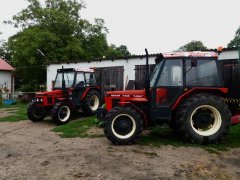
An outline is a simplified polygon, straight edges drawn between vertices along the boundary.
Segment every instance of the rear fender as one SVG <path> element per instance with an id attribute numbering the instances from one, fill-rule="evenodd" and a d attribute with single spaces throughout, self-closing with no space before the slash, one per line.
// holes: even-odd
<path id="1" fill-rule="evenodd" d="M 171 109 L 172 111 L 176 110 L 181 103 L 187 98 L 193 94 L 200 93 L 206 93 L 218 95 L 221 94 L 219 95 L 225 94 L 229 91 L 228 90 L 227 88 L 206 88 L 203 87 L 199 88 L 193 88 L 188 90 L 187 88 L 184 93 L 180 96 L 178 98 L 173 105 Z"/>
<path id="2" fill-rule="evenodd" d="M 98 88 L 88 87 L 87 87 L 85 91 L 83 93 L 81 99 L 82 100 L 86 97 L 87 93 L 92 90 L 95 90 L 99 92 L 99 89 Z"/>

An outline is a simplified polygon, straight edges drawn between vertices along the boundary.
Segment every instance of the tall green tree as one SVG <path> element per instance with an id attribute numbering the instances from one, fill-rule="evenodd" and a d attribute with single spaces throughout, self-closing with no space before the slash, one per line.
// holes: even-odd
<path id="1" fill-rule="evenodd" d="M 194 40 L 182 46 L 177 50 L 179 51 L 196 51 L 203 50 L 207 50 L 207 47 L 200 41 L 198 41 Z"/>
<path id="2" fill-rule="evenodd" d="M 0 38 L 0 58 L 2 58 L 6 60 L 10 63 L 11 55 L 8 47 L 8 43 L 4 41 L 4 40 Z M 0 36 L 2 33 L 3 32 L 0 32 Z"/>
<path id="3" fill-rule="evenodd" d="M 54 62 L 67 62 L 73 60 L 91 60 L 95 58 L 110 57 L 117 55 L 118 56 L 125 56 L 124 52 L 117 48 L 116 47 L 113 51 L 111 46 L 108 45 L 106 37 L 108 32 L 103 19 L 96 19 L 93 24 L 86 20 L 81 18 L 80 13 L 83 8 L 85 8 L 84 3 L 76 0 L 45 0 L 45 4 L 41 4 L 39 0 L 26 0 L 29 2 L 29 6 L 17 14 L 13 16 L 12 20 L 4 22 L 8 24 L 11 24 L 15 27 L 20 27 L 22 30 L 10 38 L 8 44 L 12 55 L 11 60 L 18 70 L 18 73 L 21 79 L 21 84 L 26 84 L 33 79 L 37 81 L 34 83 L 44 83 L 46 78 L 45 65 Z M 38 48 L 46 55 L 44 58 L 35 52 Z"/>
<path id="4" fill-rule="evenodd" d="M 237 48 L 238 47 L 239 49 L 240 45 L 240 25 L 239 27 L 235 33 L 235 38 L 234 36 L 233 40 L 231 40 L 229 44 L 226 46 L 229 48 Z"/>

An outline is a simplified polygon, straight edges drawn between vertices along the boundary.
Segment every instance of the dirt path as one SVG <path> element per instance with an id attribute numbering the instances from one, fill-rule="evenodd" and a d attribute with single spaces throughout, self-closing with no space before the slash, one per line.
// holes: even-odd
<path id="1" fill-rule="evenodd" d="M 27 121 L 21 121 L 16 123 L 0 122 L 0 179 L 94 179 L 171 179 L 175 178 L 184 179 L 188 178 L 193 179 L 197 177 L 201 179 L 211 178 L 212 179 L 238 179 L 240 176 L 240 149 L 235 149 L 219 154 L 210 154 L 206 151 L 200 148 L 192 147 L 181 147 L 163 146 L 159 148 L 155 147 L 135 145 L 129 146 L 113 146 L 104 138 L 97 138 L 93 139 L 85 138 L 73 138 L 65 139 L 61 138 L 55 133 L 50 131 L 54 126 L 46 122 L 34 123 Z"/>

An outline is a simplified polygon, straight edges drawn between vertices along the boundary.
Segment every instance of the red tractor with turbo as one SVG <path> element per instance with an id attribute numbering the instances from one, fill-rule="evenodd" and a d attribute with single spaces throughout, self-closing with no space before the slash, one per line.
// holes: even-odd
<path id="1" fill-rule="evenodd" d="M 53 121 L 57 124 L 66 124 L 70 119 L 72 112 L 82 110 L 85 114 L 90 115 L 96 114 L 98 108 L 99 108 L 101 100 L 100 95 L 100 91 L 99 87 L 96 82 L 96 78 L 92 69 L 83 69 L 63 68 L 62 69 L 58 69 L 54 85 L 53 90 L 48 92 L 37 92 L 36 96 L 28 106 L 27 113 L 29 119 L 34 122 L 41 121 L 50 113 Z"/>
<path id="2" fill-rule="evenodd" d="M 180 52 L 164 54 L 160 54 L 155 60 L 156 64 L 153 72 L 151 78 L 149 77 L 148 53 L 146 49 L 146 69 L 145 90 L 135 90 L 107 92 L 105 97 L 106 109 L 100 108 L 96 117 L 103 121 L 103 125 L 105 136 L 114 144 L 118 144 L 122 145 L 134 143 L 137 138 L 143 129 L 150 126 L 159 125 L 166 123 L 175 131 L 190 142 L 200 144 L 216 143 L 222 140 L 228 132 L 231 124 L 239 123 L 239 119 L 237 115 L 239 112 L 239 103 L 237 108 L 227 104 L 224 99 L 229 96 L 229 89 L 225 87 L 222 79 L 221 68 L 219 67 L 218 54 L 214 52 L 204 52 L 200 51 L 190 52 Z M 234 114 L 235 116 L 231 119 Z"/>

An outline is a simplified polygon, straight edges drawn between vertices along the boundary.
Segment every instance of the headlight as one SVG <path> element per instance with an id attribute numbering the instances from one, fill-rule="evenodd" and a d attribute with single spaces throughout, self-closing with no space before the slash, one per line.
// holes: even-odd
<path id="1" fill-rule="evenodd" d="M 36 101 L 39 102 L 39 100 L 40 99 L 36 98 Z"/>

